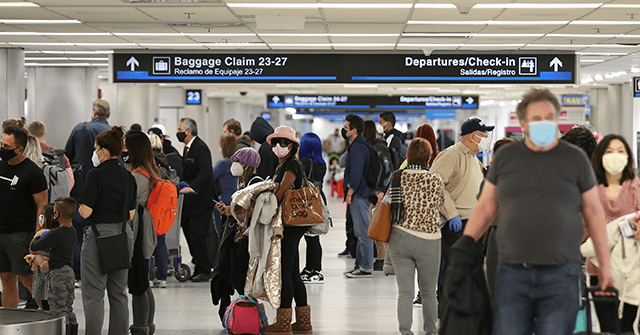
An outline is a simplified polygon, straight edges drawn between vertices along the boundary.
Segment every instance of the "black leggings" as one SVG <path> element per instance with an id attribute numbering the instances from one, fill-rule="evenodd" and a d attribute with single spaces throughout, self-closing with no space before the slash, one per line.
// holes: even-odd
<path id="1" fill-rule="evenodd" d="M 313 270 L 318 271 L 322 271 L 322 248 L 319 236 L 304 236 L 306 241 L 307 246 L 306 257 L 306 264 L 305 269 L 311 271 Z"/>
<path id="2" fill-rule="evenodd" d="M 282 287 L 280 308 L 291 308 L 293 299 L 295 298 L 296 306 L 307 306 L 307 295 L 305 286 L 300 276 L 299 263 L 299 243 L 302 237 L 307 230 L 307 227 L 285 227 L 281 243 L 282 261 Z"/>

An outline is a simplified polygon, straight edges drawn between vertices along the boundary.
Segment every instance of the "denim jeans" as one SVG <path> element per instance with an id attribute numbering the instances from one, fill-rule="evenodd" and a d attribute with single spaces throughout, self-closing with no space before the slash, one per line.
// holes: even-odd
<path id="1" fill-rule="evenodd" d="M 352 201 L 350 208 L 350 213 L 353 220 L 353 227 L 355 235 L 358 241 L 356 255 L 355 266 L 365 271 L 373 272 L 373 241 L 368 236 L 368 232 L 370 221 L 370 215 L 369 208 L 371 204 L 369 199 L 358 194 L 353 194 Z"/>
<path id="2" fill-rule="evenodd" d="M 540 267 L 526 267 L 522 265 L 500 264 L 497 270 L 495 285 L 495 296 L 497 308 L 497 312 L 493 335 L 529 335 L 535 332 L 536 335 L 559 335 L 572 334 L 574 329 L 579 306 L 579 276 L 581 269 L 580 262 L 568 262 L 562 264 Z"/>
<path id="3" fill-rule="evenodd" d="M 161 235 L 157 235 L 157 245 L 153 253 L 153 261 L 150 266 L 149 277 L 150 281 L 154 279 L 153 274 L 153 268 L 156 267 L 156 273 L 155 278 L 159 280 L 167 280 L 168 262 L 168 251 L 166 245 L 166 238 L 165 234 Z"/>

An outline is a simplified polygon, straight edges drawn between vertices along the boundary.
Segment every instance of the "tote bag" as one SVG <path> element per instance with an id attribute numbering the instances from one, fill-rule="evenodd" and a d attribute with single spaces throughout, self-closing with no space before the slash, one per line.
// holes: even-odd
<path id="1" fill-rule="evenodd" d="M 388 242 L 390 234 L 391 226 L 391 204 L 385 204 L 384 205 L 382 201 L 378 201 L 373 213 L 370 224 L 368 232 L 368 236 L 373 240 L 381 242 Z"/>

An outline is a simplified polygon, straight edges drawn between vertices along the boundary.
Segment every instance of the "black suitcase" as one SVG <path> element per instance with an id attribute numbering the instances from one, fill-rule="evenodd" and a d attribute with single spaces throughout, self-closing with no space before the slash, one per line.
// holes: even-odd
<path id="1" fill-rule="evenodd" d="M 592 332 L 591 324 L 592 324 L 590 301 L 597 302 L 605 302 L 612 306 L 615 310 L 617 316 L 617 311 L 619 303 L 618 289 L 613 288 L 609 288 L 605 291 L 613 294 L 610 296 L 598 296 L 594 293 L 602 290 L 598 287 L 591 287 L 587 287 L 583 294 L 582 299 L 581 308 L 586 308 L 586 320 L 587 324 L 586 327 L 587 331 L 585 332 L 575 333 L 578 334 L 594 335 L 603 334 L 611 334 L 609 333 L 596 333 Z M 620 319 L 616 318 L 614 334 L 619 335 L 621 334 L 621 326 Z"/>

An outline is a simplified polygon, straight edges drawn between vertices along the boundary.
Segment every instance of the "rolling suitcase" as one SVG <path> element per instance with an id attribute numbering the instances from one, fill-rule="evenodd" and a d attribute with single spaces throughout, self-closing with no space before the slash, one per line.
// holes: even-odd
<path id="1" fill-rule="evenodd" d="M 601 291 L 599 287 L 587 287 L 583 295 L 581 305 L 581 309 L 578 315 L 576 326 L 576 334 L 596 335 L 603 334 L 611 334 L 610 332 L 594 333 L 591 326 L 592 325 L 591 301 L 596 302 L 603 302 L 612 307 L 615 311 L 617 316 L 617 312 L 619 303 L 618 289 L 612 288 L 605 290 L 613 295 L 611 296 L 596 296 L 595 292 Z M 620 335 L 621 333 L 621 326 L 620 321 L 616 316 L 615 320 L 615 328 L 613 334 Z"/>

